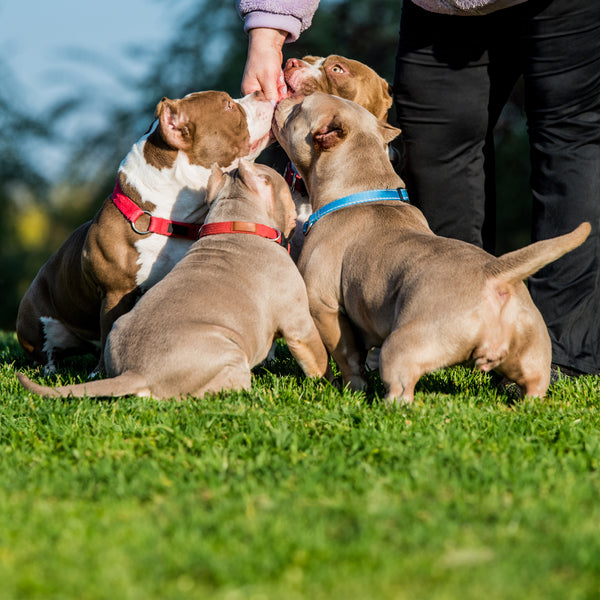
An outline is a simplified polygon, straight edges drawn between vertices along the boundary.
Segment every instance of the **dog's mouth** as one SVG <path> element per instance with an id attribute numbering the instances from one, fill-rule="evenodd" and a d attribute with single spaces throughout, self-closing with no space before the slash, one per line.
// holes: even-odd
<path id="1" fill-rule="evenodd" d="M 288 97 L 294 93 L 295 91 L 295 86 L 289 74 L 284 71 L 283 74 L 284 79 L 287 89 L 287 94 L 282 98 Z"/>
<path id="2" fill-rule="evenodd" d="M 289 97 L 303 97 L 311 94 L 319 89 L 318 83 L 313 77 L 301 76 L 297 71 L 293 71 L 287 74 L 284 71 L 284 78 L 287 89 L 287 94 L 281 99 Z"/>
<path id="3" fill-rule="evenodd" d="M 278 102 L 277 106 L 274 112 L 271 124 L 271 131 L 275 138 L 279 141 L 278 133 L 280 133 L 288 116 L 290 111 L 288 110 L 289 106 L 293 101 L 291 100 L 291 96 L 286 97 L 288 98 L 284 98 Z"/>
<path id="4" fill-rule="evenodd" d="M 314 82 L 311 86 L 311 81 L 303 78 L 295 77 L 293 72 L 287 75 L 284 72 L 284 79 L 286 84 L 287 92 L 280 100 L 291 97 L 305 96 L 311 93 L 315 87 Z"/>

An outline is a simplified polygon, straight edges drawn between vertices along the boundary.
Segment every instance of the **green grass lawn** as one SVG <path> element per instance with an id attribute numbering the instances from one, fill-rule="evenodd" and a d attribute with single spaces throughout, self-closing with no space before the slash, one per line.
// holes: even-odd
<path id="1" fill-rule="evenodd" d="M 341 392 L 326 382 L 304 380 L 283 345 L 269 371 L 257 368 L 252 393 L 226 393 L 199 401 L 168 402 L 131 398 L 110 401 L 46 400 L 19 389 L 15 368 L 43 381 L 22 356 L 13 334 L 1 334 L 0 349 L 0 599 L 159 600 L 178 599 L 272 600 L 600 599 L 600 376 L 555 384 L 545 401 L 513 401 L 497 391 L 489 376 L 458 367 L 422 378 L 412 407 L 390 412 L 380 403 L 381 385 L 375 376 L 369 394 Z M 62 382 L 83 380 L 94 361 L 73 362 L 59 375 Z"/>

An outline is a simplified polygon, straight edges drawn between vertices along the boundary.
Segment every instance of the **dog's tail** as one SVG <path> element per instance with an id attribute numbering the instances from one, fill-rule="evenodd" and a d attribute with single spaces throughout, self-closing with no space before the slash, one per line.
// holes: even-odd
<path id="1" fill-rule="evenodd" d="M 486 266 L 487 273 L 492 277 L 508 282 L 514 282 L 524 280 L 546 265 L 556 260 L 565 254 L 581 245 L 587 238 L 591 230 L 590 222 L 584 222 L 574 230 L 567 234 L 553 238 L 536 242 L 519 250 L 507 253 L 490 261 Z"/>
<path id="2" fill-rule="evenodd" d="M 128 395 L 150 396 L 150 391 L 146 382 L 141 376 L 131 372 L 126 372 L 118 376 L 112 378 L 97 380 L 80 384 L 67 385 L 54 387 L 37 384 L 21 373 L 17 371 L 17 377 L 22 386 L 28 390 L 45 397 L 64 397 L 69 396 L 81 398 L 86 397 L 116 397 Z"/>

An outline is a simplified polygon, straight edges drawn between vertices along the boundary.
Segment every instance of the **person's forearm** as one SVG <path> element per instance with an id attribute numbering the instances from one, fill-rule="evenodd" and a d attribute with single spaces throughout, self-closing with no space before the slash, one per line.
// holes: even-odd
<path id="1" fill-rule="evenodd" d="M 257 52 L 266 52 L 273 51 L 282 54 L 282 48 L 288 35 L 288 31 L 268 28 L 254 28 L 249 31 L 249 43 L 248 47 L 250 51 Z"/>

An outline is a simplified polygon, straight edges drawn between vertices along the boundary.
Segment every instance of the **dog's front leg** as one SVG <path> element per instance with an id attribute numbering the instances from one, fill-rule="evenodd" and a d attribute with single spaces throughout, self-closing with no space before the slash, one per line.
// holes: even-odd
<path id="1" fill-rule="evenodd" d="M 303 288 L 300 298 L 295 298 L 295 302 L 290 304 L 284 314 L 285 316 L 279 324 L 279 333 L 285 340 L 289 350 L 304 372 L 309 377 L 320 377 L 325 376 L 331 379 L 327 351 L 323 343 L 310 313 L 306 293 Z"/>
<path id="2" fill-rule="evenodd" d="M 328 371 L 328 365 L 327 352 L 315 327 L 310 336 L 301 338 L 296 336 L 284 336 L 288 347 L 291 353 L 299 364 L 305 374 L 309 377 L 322 377 L 326 375 Z"/>
<path id="3" fill-rule="evenodd" d="M 105 368 L 104 353 L 106 340 L 114 323 L 118 318 L 132 309 L 139 297 L 139 291 L 136 289 L 125 293 L 121 290 L 108 292 L 102 300 L 100 314 L 100 355 L 98 364 L 92 373 L 94 377 L 105 373 Z"/>
<path id="4" fill-rule="evenodd" d="M 366 390 L 366 382 L 362 375 L 362 355 L 357 346 L 355 334 L 348 318 L 343 314 L 339 308 L 333 309 L 320 302 L 311 302 L 311 312 L 320 335 L 323 342 L 339 367 L 344 383 L 354 390 Z"/>

